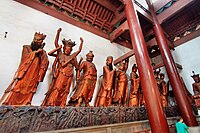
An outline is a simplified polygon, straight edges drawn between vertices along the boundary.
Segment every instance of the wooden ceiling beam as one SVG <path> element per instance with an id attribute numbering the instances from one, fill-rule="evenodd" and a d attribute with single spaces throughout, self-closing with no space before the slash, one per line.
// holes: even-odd
<path id="1" fill-rule="evenodd" d="M 182 37 L 178 40 L 174 42 L 174 46 L 176 47 L 188 41 L 200 36 L 200 29 L 198 30 L 197 30 L 191 33 L 186 36 Z"/>
<path id="2" fill-rule="evenodd" d="M 94 0 L 94 1 L 103 6 L 114 13 L 115 11 L 116 13 L 117 8 L 118 7 L 116 7 L 107 0 Z"/>
<path id="3" fill-rule="evenodd" d="M 110 41 L 112 42 L 122 34 L 127 30 L 129 29 L 127 21 L 126 21 L 122 24 L 110 34 Z"/>
<path id="4" fill-rule="evenodd" d="M 114 25 L 118 23 L 119 22 L 121 22 L 124 18 L 125 20 L 126 16 L 125 12 L 120 13 L 118 16 L 116 16 L 115 20 L 114 18 L 110 25 L 111 29 L 113 29 Z"/>
<path id="5" fill-rule="evenodd" d="M 185 7 L 191 4 L 197 0 L 179 0 L 173 4 L 170 8 L 168 8 L 163 12 L 158 15 L 157 14 L 157 18 L 160 24 L 161 24 L 171 17 L 175 14 L 180 11 Z"/>
<path id="6" fill-rule="evenodd" d="M 134 51 L 132 50 L 122 56 L 118 58 L 113 61 L 114 65 L 116 65 L 120 62 L 134 55 Z"/>
<path id="7" fill-rule="evenodd" d="M 133 49 L 132 44 L 127 41 L 116 40 L 115 43 L 120 44 L 120 45 L 130 49 Z"/>
<path id="8" fill-rule="evenodd" d="M 153 70 L 154 70 L 161 67 L 165 66 L 163 62 L 159 64 L 158 64 L 154 66 L 153 65 Z M 183 66 L 177 63 L 175 63 L 177 68 L 181 70 L 184 69 L 181 67 Z"/>

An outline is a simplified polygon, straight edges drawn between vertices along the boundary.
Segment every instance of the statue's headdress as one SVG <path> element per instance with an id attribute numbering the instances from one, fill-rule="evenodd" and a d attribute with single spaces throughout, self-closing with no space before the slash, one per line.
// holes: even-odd
<path id="1" fill-rule="evenodd" d="M 68 40 L 64 39 L 62 41 L 63 45 L 68 47 L 72 47 L 76 45 L 76 43 L 71 41 L 71 39 Z"/>
<path id="2" fill-rule="evenodd" d="M 199 74 L 195 74 L 194 70 L 193 72 L 192 70 L 193 75 L 191 76 L 194 80 L 195 77 L 199 77 Z"/>
<path id="3" fill-rule="evenodd" d="M 85 55 L 88 57 L 94 57 L 93 51 L 88 51 L 90 52 Z"/>
<path id="4" fill-rule="evenodd" d="M 135 63 L 132 67 L 132 70 L 134 68 L 138 68 L 136 64 Z"/>
<path id="5" fill-rule="evenodd" d="M 38 32 L 40 33 L 36 32 L 35 33 L 34 37 L 38 37 L 42 39 L 43 41 L 46 37 L 46 35 L 42 33 Z"/>

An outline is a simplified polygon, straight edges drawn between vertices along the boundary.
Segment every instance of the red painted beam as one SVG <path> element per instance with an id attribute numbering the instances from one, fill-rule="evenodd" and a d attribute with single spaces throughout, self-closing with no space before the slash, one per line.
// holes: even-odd
<path id="1" fill-rule="evenodd" d="M 110 41 L 112 42 L 123 33 L 127 30 L 129 29 L 127 21 L 126 21 L 122 24 L 110 34 Z"/>
<path id="2" fill-rule="evenodd" d="M 85 30 L 93 33 L 104 38 L 109 39 L 108 36 L 108 34 L 99 29 L 97 29 L 93 27 L 88 24 L 82 22 L 78 20 L 76 20 L 67 15 L 63 14 L 62 12 L 58 12 L 58 11 L 50 7 L 48 7 L 41 3 L 35 0 L 14 0 L 20 3 L 35 9 L 40 11 L 44 13 L 54 17 L 71 24 Z"/>
<path id="3" fill-rule="evenodd" d="M 125 12 L 123 12 L 117 16 L 116 16 L 115 20 L 114 18 L 110 25 L 111 29 L 113 29 L 114 25 L 126 18 L 126 16 Z"/>
<path id="4" fill-rule="evenodd" d="M 161 67 L 165 66 L 163 62 L 154 66 L 153 67 L 154 70 Z M 175 63 L 177 67 L 178 68 L 182 70 L 183 68 L 181 67 L 183 66 L 177 63 Z"/>
<path id="5" fill-rule="evenodd" d="M 191 4 L 197 0 L 179 0 L 173 4 L 170 8 L 168 8 L 163 12 L 158 15 L 157 16 L 158 22 L 161 24 L 168 19 L 180 11 L 185 7 Z"/>
<path id="6" fill-rule="evenodd" d="M 116 65 L 122 61 L 134 55 L 134 51 L 132 50 L 122 56 L 118 58 L 113 61 L 113 64 Z"/>
<path id="7" fill-rule="evenodd" d="M 141 85 L 142 87 L 145 100 L 146 108 L 148 113 L 148 117 L 151 128 L 152 133 L 169 133 L 169 129 L 166 117 L 164 113 L 164 110 L 161 103 L 159 91 L 154 76 L 147 49 L 142 31 L 140 24 L 138 20 L 138 17 L 134 8 L 133 0 L 124 0 L 125 4 L 125 10 L 128 24 L 130 32 L 133 49 L 134 49 L 135 57 L 141 81 Z"/>
<path id="8" fill-rule="evenodd" d="M 103 6 L 114 13 L 115 11 L 116 13 L 117 8 L 118 7 L 116 7 L 107 0 L 94 0 L 94 1 Z"/>
<path id="9" fill-rule="evenodd" d="M 120 44 L 120 45 L 130 49 L 134 49 L 132 47 L 132 44 L 127 41 L 124 41 L 116 40 L 115 43 Z"/>

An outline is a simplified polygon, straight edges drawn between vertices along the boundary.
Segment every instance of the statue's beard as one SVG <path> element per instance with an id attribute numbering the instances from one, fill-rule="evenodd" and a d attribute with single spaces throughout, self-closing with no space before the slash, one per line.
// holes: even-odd
<path id="1" fill-rule="evenodd" d="M 35 42 L 32 42 L 31 44 L 31 48 L 33 51 L 37 51 L 40 47 L 41 49 L 41 45 L 37 45 L 39 44 Z"/>

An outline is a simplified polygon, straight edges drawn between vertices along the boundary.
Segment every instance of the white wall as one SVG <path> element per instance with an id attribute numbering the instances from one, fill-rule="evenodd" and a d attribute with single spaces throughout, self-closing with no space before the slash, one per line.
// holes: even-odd
<path id="1" fill-rule="evenodd" d="M 192 94 L 193 95 L 192 83 L 194 82 L 191 76 L 193 75 L 192 72 L 193 70 L 196 73 L 200 74 L 200 37 L 198 37 L 185 43 L 175 48 L 175 52 L 174 50 L 173 53 L 172 51 L 175 62 L 181 64 L 183 68 L 180 72 L 181 77 L 182 76 L 187 88 Z"/>
<path id="2" fill-rule="evenodd" d="M 47 35 L 45 40 L 46 44 L 45 49 L 48 52 L 54 48 L 54 39 L 57 29 L 61 27 L 62 29 L 60 40 L 64 38 L 69 39 L 69 38 L 77 42 L 78 46 L 75 46 L 74 50 L 75 52 L 78 48 L 80 42 L 78 38 L 83 37 L 84 41 L 83 49 L 78 57 L 79 59 L 81 55 L 85 60 L 85 55 L 89 50 L 93 50 L 94 54 L 95 54 L 94 61 L 98 70 L 98 76 L 102 74 L 102 67 L 105 63 L 106 56 L 113 55 L 114 59 L 119 57 L 130 50 L 119 45 L 113 43 L 111 44 L 109 40 L 100 37 L 96 35 L 76 27 L 65 22 L 59 20 L 43 13 L 33 9 L 11 0 L 1 0 L 0 5 L 0 43 L 1 47 L 0 52 L 0 63 L 1 61 L 0 70 L 0 97 L 2 96 L 5 90 L 8 86 L 12 80 L 14 74 L 17 69 L 20 62 L 22 46 L 25 44 L 30 44 L 33 38 L 34 32 L 41 32 Z M 45 77 L 44 81 L 40 84 L 36 93 L 33 98 L 32 105 L 40 105 L 44 99 L 45 95 L 44 95 L 48 88 L 48 81 L 50 73 L 52 62 L 54 58 L 49 56 L 50 65 Z M 7 38 L 4 38 L 4 32 L 8 32 Z M 130 62 L 134 62 L 133 56 L 130 60 Z M 98 82 L 97 84 L 96 90 L 98 87 Z M 93 104 L 94 100 L 90 103 Z M 130 71 L 126 72 L 130 74 Z M 95 91 L 94 98 L 96 95 Z"/>

